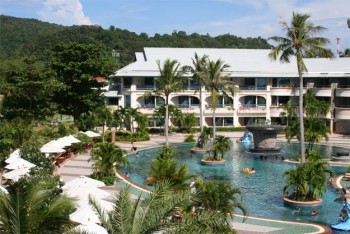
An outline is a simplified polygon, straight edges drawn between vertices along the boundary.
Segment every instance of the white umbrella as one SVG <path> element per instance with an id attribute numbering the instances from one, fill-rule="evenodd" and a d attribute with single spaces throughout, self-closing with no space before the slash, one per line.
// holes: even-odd
<path id="1" fill-rule="evenodd" d="M 72 229 L 79 232 L 85 232 L 89 234 L 108 234 L 108 232 L 101 226 L 97 224 L 92 223 L 87 225 L 81 224 L 74 228 Z"/>
<path id="2" fill-rule="evenodd" d="M 90 187 L 84 186 L 82 187 L 78 187 L 69 189 L 64 191 L 68 196 L 76 198 L 79 200 L 88 200 L 90 195 L 93 199 L 101 199 L 106 198 L 111 194 L 103 190 L 99 189 L 95 187 Z"/>
<path id="3" fill-rule="evenodd" d="M 4 174 L 3 173 L 3 177 L 7 179 L 12 180 L 15 182 L 17 182 L 20 178 L 29 173 L 30 169 L 28 168 L 19 168 L 21 169 L 16 169 L 11 171 Z"/>
<path id="4" fill-rule="evenodd" d="M 100 134 L 89 130 L 90 131 L 82 132 L 85 134 L 90 137 L 96 137 L 100 136 Z"/>
<path id="5" fill-rule="evenodd" d="M 85 207 L 79 208 L 73 213 L 69 215 L 69 219 L 72 221 L 83 224 L 100 223 L 101 223 L 98 214 L 95 209 L 91 206 L 90 205 L 86 205 Z"/>
<path id="6" fill-rule="evenodd" d="M 109 212 L 115 209 L 115 204 L 111 202 L 101 199 L 97 200 L 95 200 L 95 203 L 105 212 Z M 77 201 L 77 203 L 79 207 L 83 207 L 89 204 L 89 200 L 88 199 L 84 200 L 85 199 Z"/>
<path id="7" fill-rule="evenodd" d="M 36 166 L 37 165 L 33 164 L 26 160 L 21 158 L 17 159 L 19 160 L 13 162 L 6 166 L 4 167 L 7 169 L 13 170 L 16 169 L 25 168 L 29 168 L 29 169 Z"/>
<path id="8" fill-rule="evenodd" d="M 63 138 L 60 138 L 54 141 L 54 142 L 56 145 L 61 147 L 62 148 L 67 147 L 65 146 L 70 146 L 71 144 L 72 143 L 68 141 L 66 137 L 61 137 Z"/>
<path id="9" fill-rule="evenodd" d="M 65 137 L 67 139 L 68 139 L 69 142 L 74 143 L 80 143 L 81 141 L 73 136 L 74 135 L 70 135 Z"/>
<path id="10" fill-rule="evenodd" d="M 15 149 L 17 150 L 13 151 L 5 161 L 5 162 L 10 164 L 11 163 L 18 160 L 20 157 L 20 149 Z"/>
<path id="11" fill-rule="evenodd" d="M 78 177 L 73 179 L 65 183 L 64 187 L 63 185 L 62 188 L 63 190 L 74 189 L 85 186 L 92 187 L 100 187 L 105 186 L 105 183 L 101 181 L 84 176 L 80 176 Z"/>
<path id="12" fill-rule="evenodd" d="M 1 186 L 0 187 L 0 191 L 5 192 L 3 193 L 8 194 L 8 191 L 6 190 L 7 189 Z"/>
<path id="13" fill-rule="evenodd" d="M 66 151 L 62 148 L 63 147 L 57 145 L 54 141 L 52 141 L 44 145 L 40 148 L 40 151 L 43 153 L 62 153 Z"/>

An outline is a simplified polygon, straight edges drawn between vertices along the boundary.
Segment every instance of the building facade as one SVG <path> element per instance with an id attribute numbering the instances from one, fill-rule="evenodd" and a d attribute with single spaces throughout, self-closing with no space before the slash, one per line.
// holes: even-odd
<path id="1" fill-rule="evenodd" d="M 207 55 L 212 62 L 220 59 L 230 66 L 225 73 L 241 91 L 234 96 L 228 97 L 221 96 L 216 112 L 216 126 L 244 126 L 260 120 L 267 120 L 273 123 L 282 121 L 280 115 L 283 110 L 282 105 L 290 101 L 298 106 L 299 88 L 299 82 L 296 61 L 292 59 L 290 63 L 281 63 L 277 61 L 271 61 L 268 56 L 270 50 L 254 49 L 216 49 L 194 48 L 144 48 L 143 52 L 136 53 L 135 61 L 117 71 L 112 78 L 108 90 L 104 93 L 108 104 L 113 110 L 119 106 L 137 108 L 143 113 L 147 114 L 150 118 L 156 108 L 164 103 L 164 98 L 159 96 L 143 97 L 145 92 L 154 90 L 154 80 L 159 74 L 157 61 L 163 62 L 167 59 L 177 60 L 181 66 L 192 66 L 192 59 L 197 52 L 198 56 Z M 318 99 L 329 102 L 332 110 L 324 117 L 332 132 L 350 134 L 350 58 L 325 59 L 321 58 L 306 58 L 304 61 L 308 70 L 304 75 L 304 94 L 307 89 L 312 89 Z M 200 104 L 204 109 L 203 122 L 207 127 L 213 125 L 210 93 L 202 87 L 203 95 L 203 101 L 199 101 L 198 83 L 190 79 L 184 91 L 170 94 L 169 103 L 181 109 L 183 113 L 193 113 L 199 118 Z M 150 121 L 150 126 L 157 124 Z"/>

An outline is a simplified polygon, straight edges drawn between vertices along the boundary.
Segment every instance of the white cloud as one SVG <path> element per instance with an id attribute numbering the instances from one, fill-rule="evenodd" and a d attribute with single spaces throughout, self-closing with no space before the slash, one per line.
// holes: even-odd
<path id="1" fill-rule="evenodd" d="M 83 7 L 80 0 L 45 0 L 43 3 L 44 8 L 37 12 L 39 13 L 41 20 L 64 25 L 68 26 L 71 25 L 89 25 L 93 24 L 89 17 L 85 16 L 83 11 Z"/>

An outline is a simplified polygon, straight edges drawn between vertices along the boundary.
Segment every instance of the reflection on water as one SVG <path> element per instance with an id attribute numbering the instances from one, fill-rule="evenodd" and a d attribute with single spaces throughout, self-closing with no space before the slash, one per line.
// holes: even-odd
<path id="1" fill-rule="evenodd" d="M 282 156 L 289 159 L 295 159 L 299 148 L 298 144 L 277 143 L 276 147 L 281 147 L 281 153 L 276 156 L 268 156 L 266 160 L 261 160 L 259 155 L 254 155 L 248 152 L 249 148 L 254 146 L 244 145 L 234 142 L 231 151 L 225 155 L 226 164 L 222 166 L 205 166 L 200 163 L 200 159 L 206 156 L 198 154 L 191 154 L 190 149 L 193 145 L 175 145 L 174 148 L 177 151 L 176 162 L 188 164 L 189 169 L 189 173 L 200 176 L 207 180 L 220 180 L 225 181 L 241 189 L 244 195 L 243 202 L 248 209 L 250 215 L 289 220 L 317 222 L 327 224 L 334 224 L 342 206 L 334 201 L 338 196 L 334 189 L 330 187 L 323 198 L 324 202 L 320 207 L 317 207 L 318 216 L 311 216 L 312 208 L 301 208 L 300 212 L 293 212 L 294 208 L 288 207 L 284 205 L 282 192 L 284 184 L 284 172 L 295 167 L 295 165 L 286 163 L 281 160 Z M 127 169 L 131 179 L 137 183 L 142 185 L 147 178 L 151 162 L 160 148 L 142 151 L 137 159 L 133 156 L 129 157 L 130 164 L 128 168 L 122 170 L 124 174 Z M 323 158 L 329 158 L 337 152 L 341 152 L 345 150 L 338 147 L 330 147 L 315 145 L 314 150 L 318 151 Z M 255 168 L 257 174 L 249 175 L 241 171 L 243 167 Z M 335 167 L 331 168 L 337 173 L 344 173 L 347 168 Z"/>

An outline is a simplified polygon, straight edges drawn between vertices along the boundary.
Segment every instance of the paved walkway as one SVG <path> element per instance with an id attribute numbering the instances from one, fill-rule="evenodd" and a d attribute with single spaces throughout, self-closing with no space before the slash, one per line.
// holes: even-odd
<path id="1" fill-rule="evenodd" d="M 312 224 L 291 222 L 259 218 L 253 217 L 249 217 L 243 224 L 240 216 L 236 216 L 232 224 L 235 230 L 242 234 L 272 233 L 276 234 L 289 233 L 331 233 L 331 230 L 327 227 Z M 89 162 L 90 156 L 89 154 L 82 154 L 68 161 L 57 171 L 65 182 L 82 175 L 89 176 L 92 174 L 92 163 Z M 328 144 L 335 146 L 350 148 L 350 136 L 346 136 L 337 134 L 332 134 L 329 138 Z M 153 135 L 149 141 L 137 142 L 136 145 L 139 149 L 145 149 L 147 148 L 161 145 L 165 143 L 165 136 Z M 112 194 L 106 199 L 112 201 L 118 192 L 116 188 L 125 185 L 125 181 L 119 181 L 116 187 L 105 187 L 104 190 L 109 192 Z M 173 134 L 169 136 L 169 143 L 182 143 L 186 137 L 184 134 Z M 221 132 L 218 134 L 226 136 L 235 141 L 243 136 L 243 132 Z M 131 142 L 117 142 L 116 144 L 120 147 L 127 150 L 131 149 Z M 140 190 L 132 190 L 133 194 L 138 195 L 140 194 Z M 277 139 L 285 142 L 285 137 L 281 135 Z M 326 143 L 324 140 L 320 143 Z"/>

